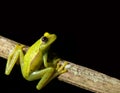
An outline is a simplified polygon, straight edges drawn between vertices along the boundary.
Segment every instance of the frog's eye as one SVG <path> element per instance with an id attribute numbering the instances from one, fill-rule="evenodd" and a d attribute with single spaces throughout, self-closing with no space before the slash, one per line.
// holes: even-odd
<path id="1" fill-rule="evenodd" d="M 44 36 L 43 38 L 42 36 L 42 42 L 47 42 L 48 40 L 48 38 Z"/>

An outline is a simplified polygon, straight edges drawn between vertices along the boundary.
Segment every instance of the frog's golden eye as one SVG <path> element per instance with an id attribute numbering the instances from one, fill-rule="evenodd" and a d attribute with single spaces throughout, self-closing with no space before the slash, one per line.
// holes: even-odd
<path id="1" fill-rule="evenodd" d="M 45 42 L 45 44 L 48 40 L 48 38 L 44 36 L 43 38 L 42 36 L 42 42 Z"/>

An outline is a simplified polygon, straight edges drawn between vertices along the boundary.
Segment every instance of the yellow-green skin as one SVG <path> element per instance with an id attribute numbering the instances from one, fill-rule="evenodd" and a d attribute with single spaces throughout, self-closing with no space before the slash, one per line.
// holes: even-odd
<path id="1" fill-rule="evenodd" d="M 51 62 L 51 64 L 47 62 L 47 58 L 48 50 L 51 44 L 56 40 L 57 36 L 55 34 L 51 34 L 47 32 L 45 33 L 44 34 L 44 35 L 29 48 L 25 55 L 23 53 L 22 48 L 25 46 L 17 45 L 14 51 L 9 55 L 6 66 L 5 73 L 7 75 L 9 75 L 18 59 L 20 60 L 20 64 L 21 70 L 23 76 L 26 80 L 31 81 L 38 79 L 40 79 L 41 77 L 41 79 L 38 83 L 36 87 L 39 91 L 42 88 L 54 78 L 54 77 L 63 72 L 64 72 L 66 71 L 62 69 L 62 70 L 58 72 L 60 73 L 55 73 L 56 69 L 53 65 L 54 65 L 55 62 Z M 46 39 L 47 37 L 47 40 L 45 40 L 44 41 L 44 36 L 45 38 Z M 62 68 L 66 67 L 64 66 L 66 65 L 62 66 Z"/>

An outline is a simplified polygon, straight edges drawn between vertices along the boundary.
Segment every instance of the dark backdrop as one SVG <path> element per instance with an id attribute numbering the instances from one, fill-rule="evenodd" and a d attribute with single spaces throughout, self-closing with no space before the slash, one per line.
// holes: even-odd
<path id="1" fill-rule="evenodd" d="M 92 10 L 88 8 L 89 9 L 81 10 L 74 11 L 70 10 L 60 11 L 55 13 L 48 10 L 45 14 L 37 10 L 26 10 L 22 11 L 18 10 L 14 10 L 6 9 L 6 13 L 5 11 L 3 11 L 0 31 L 0 35 L 30 46 L 31 45 L 43 35 L 43 33 L 47 31 L 51 33 L 55 33 L 58 37 L 55 43 L 52 45 L 51 50 L 52 50 L 56 53 L 62 58 L 77 64 L 82 65 L 87 67 L 101 72 L 116 78 L 120 79 L 120 67 L 120 61 L 118 56 L 119 52 L 118 43 L 118 33 L 115 32 L 113 21 L 109 15 L 109 13 L 98 11 L 100 10 Z M 23 78 L 20 72 L 20 70 L 19 66 L 16 66 L 10 76 L 8 76 L 4 75 L 4 71 L 6 60 L 1 58 L 0 59 L 0 82 L 1 89 L 5 90 L 3 91 L 16 92 L 20 91 L 23 93 L 25 92 L 30 93 L 37 92 L 35 93 L 44 92 L 58 92 L 56 91 L 64 92 L 71 91 L 71 93 L 81 92 L 82 93 L 90 92 L 59 81 L 56 79 L 45 87 L 45 88 L 40 91 L 36 91 L 35 87 L 38 81 L 29 82 L 24 79 Z"/>

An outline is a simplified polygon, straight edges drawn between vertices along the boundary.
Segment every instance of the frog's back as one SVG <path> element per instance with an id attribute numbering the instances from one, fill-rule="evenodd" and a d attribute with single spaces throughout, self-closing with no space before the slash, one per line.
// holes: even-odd
<path id="1" fill-rule="evenodd" d="M 24 57 L 24 62 L 27 62 L 28 63 L 35 59 L 38 55 L 39 57 L 41 53 L 40 54 L 41 51 L 39 49 L 40 44 L 39 46 L 40 42 L 40 40 L 39 40 L 31 46 L 26 53 Z"/>
<path id="2" fill-rule="evenodd" d="M 24 63 L 23 70 L 25 71 L 23 71 L 25 75 L 29 75 L 32 71 L 34 71 L 40 67 L 42 62 L 42 53 L 39 49 L 39 46 L 36 46 L 36 44 L 33 44 L 28 50 L 24 57 Z M 38 41 L 35 43 L 40 43 Z"/>

